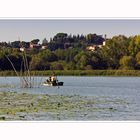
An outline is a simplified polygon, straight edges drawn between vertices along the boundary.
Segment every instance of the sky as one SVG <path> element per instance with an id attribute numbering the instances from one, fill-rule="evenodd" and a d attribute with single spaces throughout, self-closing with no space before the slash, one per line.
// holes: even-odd
<path id="1" fill-rule="evenodd" d="M 40 39 L 41 43 L 44 38 L 48 40 L 56 34 L 60 32 L 62 32 L 74 35 L 81 34 L 85 35 L 89 33 L 95 33 L 99 35 L 104 35 L 106 34 L 108 38 L 109 38 L 116 35 L 122 35 L 131 36 L 135 35 L 140 34 L 140 19 L 129 19 L 131 20 L 117 19 L 90 19 L 63 19 L 0 19 L 0 42 L 5 41 L 7 42 L 11 41 L 10 42 L 17 40 L 25 41 L 30 41 L 34 39 Z"/>

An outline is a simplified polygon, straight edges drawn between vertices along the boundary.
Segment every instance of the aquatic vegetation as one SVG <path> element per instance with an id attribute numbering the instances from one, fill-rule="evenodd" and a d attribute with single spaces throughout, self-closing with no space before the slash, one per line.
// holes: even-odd
<path id="1" fill-rule="evenodd" d="M 71 96 L 65 95 L 51 95 L 45 94 L 47 95 L 41 94 L 32 94 L 22 93 L 22 94 L 1 92 L 0 95 L 0 120 L 39 120 L 39 118 L 45 120 L 87 120 L 96 119 L 96 114 L 100 113 L 103 114 L 107 113 L 109 114 L 117 111 L 116 107 L 111 105 L 120 105 L 121 103 L 125 104 L 126 103 L 121 100 L 120 100 L 112 101 L 107 98 L 103 97 L 104 98 L 91 97 L 75 95 L 69 95 Z M 119 102 L 120 101 L 120 104 L 115 104 L 115 102 Z"/>
<path id="2" fill-rule="evenodd" d="M 0 88 L 14 88 L 16 86 L 8 84 L 3 84 L 5 85 L 0 85 Z"/>
<path id="3" fill-rule="evenodd" d="M 5 120 L 5 117 L 4 116 L 0 116 L 0 120 Z"/>

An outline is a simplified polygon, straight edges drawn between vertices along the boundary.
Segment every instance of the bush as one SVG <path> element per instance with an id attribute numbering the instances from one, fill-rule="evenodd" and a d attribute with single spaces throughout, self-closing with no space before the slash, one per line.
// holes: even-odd
<path id="1" fill-rule="evenodd" d="M 120 66 L 121 64 L 120 68 L 122 69 L 129 70 L 133 70 L 135 66 L 135 61 L 133 57 L 131 56 L 123 56 L 120 60 Z"/>

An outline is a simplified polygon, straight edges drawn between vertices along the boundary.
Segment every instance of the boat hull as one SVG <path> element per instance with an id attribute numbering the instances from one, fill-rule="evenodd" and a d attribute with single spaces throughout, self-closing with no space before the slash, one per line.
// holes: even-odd
<path id="1" fill-rule="evenodd" d="M 45 86 L 63 86 L 63 84 L 64 82 L 53 83 L 51 82 L 52 83 L 47 82 L 42 84 Z"/>

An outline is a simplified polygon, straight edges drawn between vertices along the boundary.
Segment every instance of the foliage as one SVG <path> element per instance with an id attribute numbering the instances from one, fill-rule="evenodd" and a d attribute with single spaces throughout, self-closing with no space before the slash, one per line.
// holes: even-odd
<path id="1" fill-rule="evenodd" d="M 129 69 L 127 70 L 131 69 L 134 69 L 135 63 L 135 61 L 133 57 L 131 56 L 123 56 L 120 60 L 120 64 L 122 69 L 127 69 L 125 70 Z"/>
<path id="2" fill-rule="evenodd" d="M 37 39 L 35 39 L 31 41 L 31 43 L 35 44 L 39 44 L 37 43 L 41 40 Z"/>
<path id="3" fill-rule="evenodd" d="M 108 70 L 117 69 L 140 69 L 140 35 L 137 35 L 129 37 L 122 35 L 115 36 L 109 39 L 109 37 L 105 40 L 102 36 L 90 33 L 86 35 L 75 35 L 64 33 L 58 33 L 48 41 L 45 37 L 40 45 L 48 46 L 46 49 L 42 49 L 36 48 L 30 49 L 29 46 L 30 42 L 21 41 L 16 41 L 5 43 L 7 42 L 0 42 L 0 70 L 13 70 L 6 57 L 7 56 L 10 58 L 14 65 L 19 72 L 21 68 L 21 64 L 23 60 L 23 55 L 19 49 L 21 46 L 26 48 L 27 59 L 30 66 L 31 70 L 48 70 L 52 69 L 57 70 L 99 70 L 110 69 Z M 93 46 L 93 45 L 97 46 L 95 51 L 88 51 L 87 48 L 89 46 Z M 35 44 L 39 44 L 39 39 L 33 39 L 31 42 Z M 106 45 L 103 47 L 103 41 L 106 41 Z"/>

